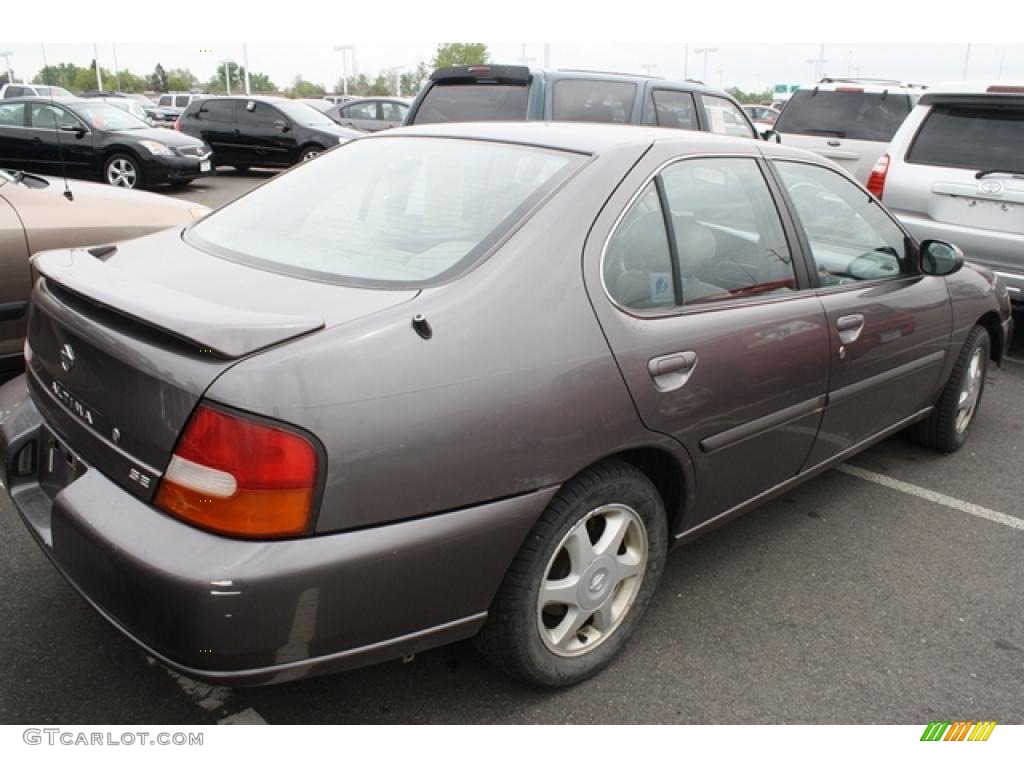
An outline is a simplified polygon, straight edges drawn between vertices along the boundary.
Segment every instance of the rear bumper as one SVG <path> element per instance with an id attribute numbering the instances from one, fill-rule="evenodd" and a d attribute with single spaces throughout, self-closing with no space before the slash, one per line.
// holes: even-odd
<path id="1" fill-rule="evenodd" d="M 1011 301 L 1015 303 L 1024 302 L 1024 234 L 979 229 L 934 221 L 933 219 L 896 210 L 896 215 L 918 241 L 937 239 L 953 243 L 963 250 L 968 260 L 987 267 L 997 274 L 1007 288 Z"/>
<path id="2" fill-rule="evenodd" d="M 279 682 L 383 661 L 471 636 L 478 630 L 506 569 L 525 536 L 554 493 L 553 488 L 502 501 L 382 527 L 289 541 L 258 542 L 227 539 L 182 524 L 126 493 L 95 469 L 89 469 L 51 498 L 41 487 L 23 451 L 38 451 L 45 426 L 20 377 L 0 388 L 0 476 L 29 532 L 68 582 L 111 623 L 151 654 L 191 677 L 222 684 L 249 685 Z"/>

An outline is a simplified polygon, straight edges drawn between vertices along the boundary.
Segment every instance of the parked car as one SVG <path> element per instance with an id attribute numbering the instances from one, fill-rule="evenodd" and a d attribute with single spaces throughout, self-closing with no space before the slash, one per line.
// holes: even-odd
<path id="1" fill-rule="evenodd" d="M 375 132 L 400 126 L 404 123 L 409 110 L 411 100 L 394 98 L 369 98 L 350 101 L 346 103 L 333 106 L 325 113 L 340 125 L 364 132 Z"/>
<path id="2" fill-rule="evenodd" d="M 170 93 L 160 95 L 156 105 L 154 119 L 157 123 L 162 123 L 173 125 L 180 116 L 186 107 L 194 101 L 201 99 L 211 98 L 209 94 L 193 93 Z"/>
<path id="3" fill-rule="evenodd" d="M 80 92 L 79 98 L 100 99 L 119 107 L 127 111 L 151 125 L 156 124 L 157 120 L 156 103 L 143 94 L 127 94 L 114 91 L 102 91 L 92 90 Z"/>
<path id="4" fill-rule="evenodd" d="M 209 148 L 203 142 L 164 128 L 154 128 L 120 108 L 96 99 L 31 99 L 5 100 L 0 106 L 0 166 L 49 174 L 104 180 L 111 185 L 132 188 L 166 183 L 183 185 L 212 172 Z"/>
<path id="5" fill-rule="evenodd" d="M 0 100 L 36 96 L 50 98 L 48 97 L 72 98 L 74 95 L 62 87 L 24 83 L 20 84 L 14 83 L 7 83 L 0 87 Z"/>
<path id="6" fill-rule="evenodd" d="M 969 259 L 989 267 L 1001 278 L 1015 303 L 1024 302 L 1024 85 L 1008 83 L 950 83 L 929 90 L 903 124 L 868 179 L 868 189 L 885 202 L 916 237 L 954 239 Z"/>
<path id="7" fill-rule="evenodd" d="M 322 113 L 327 114 L 329 110 L 335 106 L 334 103 L 321 98 L 301 98 L 295 100 L 301 103 L 307 104 Z"/>
<path id="8" fill-rule="evenodd" d="M 800 89 L 792 95 L 772 129 L 765 137 L 782 143 L 813 151 L 838 163 L 862 183 L 866 182 L 871 170 L 902 123 L 924 92 L 925 86 L 890 80 L 846 79 L 825 78 L 815 85 Z"/>
<path id="9" fill-rule="evenodd" d="M 697 132 L 638 127 L 519 123 L 410 127 L 364 137 L 273 179 L 187 228 L 124 243 L 98 257 L 79 250 L 39 253 L 29 324 L 27 373 L 0 388 L 0 473 L 24 523 L 64 577 L 106 618 L 153 656 L 195 678 L 223 683 L 272 683 L 397 657 L 475 635 L 484 654 L 513 675 L 543 686 L 571 685 L 599 671 L 621 650 L 649 604 L 672 544 L 686 542 L 912 424 L 921 442 L 944 452 L 963 446 L 979 406 L 989 361 L 1001 362 L 1012 330 L 1010 307 L 990 271 L 965 265 L 955 245 L 914 240 L 860 184 L 817 155 L 787 147 Z"/>
<path id="10" fill-rule="evenodd" d="M 359 132 L 339 126 L 326 115 L 303 103 L 283 98 L 249 96 L 245 97 L 222 97 L 197 101 L 190 105 L 182 115 L 177 126 L 180 131 L 203 141 L 212 148 L 215 166 L 231 166 L 244 173 L 251 167 L 287 167 L 312 158 L 332 147 L 360 136 Z"/>
<path id="11" fill-rule="evenodd" d="M 770 106 L 755 104 L 742 105 L 743 110 L 753 122 L 757 123 L 759 122 L 764 123 L 770 126 L 774 124 L 781 111 Z"/>
<path id="12" fill-rule="evenodd" d="M 62 179 L 34 175 L 19 171 L 0 171 L 0 382 L 21 369 L 28 303 L 31 287 L 29 255 L 48 249 L 93 246 L 145 235 L 166 228 L 190 223 L 208 212 L 207 207 L 153 194 L 115 189 L 105 185 L 77 181 L 71 186 L 72 200 L 65 198 L 65 185 Z"/>
<path id="13" fill-rule="evenodd" d="M 523 66 L 487 66 L 441 68 L 432 74 L 428 83 L 415 98 L 406 120 L 407 125 L 469 121 L 536 120 L 639 124 L 704 131 L 753 138 L 759 136 L 750 120 L 730 94 L 692 81 L 669 81 L 654 77 L 574 70 L 532 70 Z"/>
<path id="14" fill-rule="evenodd" d="M 99 100 L 112 105 L 127 112 L 151 127 L 154 127 L 155 123 L 146 111 L 136 100 L 129 98 L 105 97 L 100 97 Z"/>

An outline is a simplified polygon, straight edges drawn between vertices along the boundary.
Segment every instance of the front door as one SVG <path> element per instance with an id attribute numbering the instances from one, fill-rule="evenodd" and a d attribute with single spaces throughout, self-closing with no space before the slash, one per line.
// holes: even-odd
<path id="1" fill-rule="evenodd" d="M 780 216 L 766 177 L 766 164 L 757 157 L 711 156 L 675 160 L 657 145 L 611 200 L 603 217 L 615 223 L 595 226 L 587 246 L 588 288 L 600 321 L 645 426 L 673 437 L 685 447 L 694 465 L 696 503 L 682 522 L 686 529 L 727 511 L 795 476 L 812 448 L 824 404 L 827 384 L 829 344 L 823 309 L 796 255 L 795 232 Z M 735 143 L 722 152 L 736 153 Z"/>
<path id="2" fill-rule="evenodd" d="M 796 212 L 816 273 L 818 293 L 828 319 L 831 368 L 828 402 L 821 431 L 808 465 L 818 464 L 911 417 L 933 402 L 937 394 L 951 332 L 951 306 L 944 278 L 922 275 L 917 268 L 914 243 L 869 194 L 842 174 L 819 165 L 793 161 L 774 160 L 774 166 Z"/>
<path id="3" fill-rule="evenodd" d="M 93 145 L 93 134 L 77 116 L 58 104 L 34 102 L 30 107 L 30 137 L 35 165 L 43 173 L 59 176 L 66 172 L 72 175 L 83 175 L 93 167 L 94 154 Z M 78 128 L 77 132 L 73 130 L 64 130 L 71 127 Z"/>
<path id="4" fill-rule="evenodd" d="M 26 124 L 27 111 L 25 102 L 17 102 L 13 103 L 0 101 L 0 167 L 19 169 L 29 169 L 32 164 L 30 157 L 31 152 L 29 130 Z"/>
<path id="5" fill-rule="evenodd" d="M 239 161 L 251 166 L 259 166 L 263 164 L 276 167 L 290 165 L 298 161 L 294 126 L 280 111 L 265 103 L 256 101 L 240 102 L 236 113 L 236 117 L 240 133 L 239 140 L 240 153 Z"/>

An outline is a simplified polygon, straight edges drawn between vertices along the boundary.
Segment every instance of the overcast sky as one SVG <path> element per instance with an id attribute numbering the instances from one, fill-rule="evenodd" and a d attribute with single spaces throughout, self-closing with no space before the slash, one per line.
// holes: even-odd
<path id="1" fill-rule="evenodd" d="M 704 78 L 705 55 L 695 52 L 700 48 L 718 48 L 707 54 L 707 84 L 755 91 L 780 83 L 805 83 L 813 80 L 820 45 L 811 43 L 781 44 L 718 43 L 703 41 L 689 44 L 688 69 L 685 43 L 673 44 L 550 42 L 550 65 L 555 68 L 583 68 L 654 74 L 665 78 Z M 829 75 L 895 78 L 928 84 L 962 79 L 967 51 L 966 43 L 928 44 L 860 44 L 828 43 L 824 51 L 824 73 Z M 279 87 L 288 85 L 298 75 L 331 88 L 341 76 L 342 59 L 329 43 L 277 44 L 263 42 L 248 44 L 250 70 L 267 73 Z M 116 44 L 118 67 L 148 75 L 159 61 L 166 69 L 181 67 L 190 69 L 202 80 L 210 79 L 218 62 L 225 58 L 242 60 L 242 43 L 124 43 Z M 429 61 L 438 43 L 393 45 L 355 40 L 338 40 L 339 44 L 355 44 L 358 70 L 372 76 L 389 67 L 411 69 L 420 61 Z M 1003 80 L 1024 81 L 1024 44 L 972 44 L 967 65 L 967 79 L 995 80 L 1001 72 Z M 18 79 L 33 77 L 44 64 L 41 44 L 5 43 L 0 39 L 0 51 L 13 51 L 9 61 Z M 70 62 L 86 67 L 93 58 L 93 44 L 46 43 L 45 48 L 47 63 Z M 487 43 L 495 63 L 521 63 L 524 43 Z M 526 43 L 526 56 L 531 66 L 545 65 L 545 43 Z M 101 66 L 113 71 L 115 45 L 104 43 L 97 45 Z"/>

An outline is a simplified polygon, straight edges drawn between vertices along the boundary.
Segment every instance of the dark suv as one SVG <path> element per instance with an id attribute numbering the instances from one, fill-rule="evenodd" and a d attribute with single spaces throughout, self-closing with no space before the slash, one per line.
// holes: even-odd
<path id="1" fill-rule="evenodd" d="M 575 70 L 532 70 L 524 66 L 486 65 L 437 69 L 415 100 L 406 119 L 405 125 L 447 122 L 537 120 L 637 124 L 706 131 L 755 139 L 759 134 L 736 100 L 726 93 L 692 81 L 671 81 L 653 77 Z"/>
<path id="2" fill-rule="evenodd" d="M 178 130 L 205 141 L 212 148 L 214 166 L 227 165 L 245 173 L 250 166 L 265 167 L 288 167 L 312 157 L 340 143 L 344 143 L 363 134 L 339 126 L 324 114 L 306 104 L 283 98 L 261 97 L 216 97 L 193 102 L 185 110 L 175 125 Z"/>

